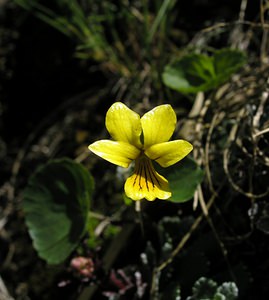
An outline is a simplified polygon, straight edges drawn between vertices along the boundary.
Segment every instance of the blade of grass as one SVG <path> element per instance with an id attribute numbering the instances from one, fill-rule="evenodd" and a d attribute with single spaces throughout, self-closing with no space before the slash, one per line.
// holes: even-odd
<path id="1" fill-rule="evenodd" d="M 150 44 L 152 41 L 155 34 L 163 19 L 169 9 L 170 8 L 174 6 L 175 2 L 175 0 L 164 0 L 153 23 L 149 31 L 148 38 L 148 43 Z"/>

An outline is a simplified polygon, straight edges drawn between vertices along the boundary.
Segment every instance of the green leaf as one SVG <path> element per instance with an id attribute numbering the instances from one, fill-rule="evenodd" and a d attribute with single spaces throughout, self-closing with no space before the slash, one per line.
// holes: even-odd
<path id="1" fill-rule="evenodd" d="M 222 49 L 215 52 L 213 56 L 209 56 L 202 54 L 197 54 L 193 53 L 185 56 L 171 64 L 165 67 L 162 77 L 164 84 L 170 88 L 183 93 L 196 93 L 200 91 L 206 91 L 213 89 L 226 82 L 234 72 L 236 72 L 246 61 L 246 57 L 244 53 L 240 51 L 231 49 Z"/>
<path id="2" fill-rule="evenodd" d="M 87 222 L 89 207 L 94 185 L 93 178 L 83 166 L 69 159 L 60 159 L 51 161 L 37 170 L 31 177 L 24 191 L 23 208 L 25 215 L 26 221 L 33 244 L 40 257 L 44 259 L 51 264 L 57 264 L 63 262 L 77 246 L 82 236 L 85 232 Z"/>
<path id="3" fill-rule="evenodd" d="M 232 49 L 223 49 L 215 52 L 212 58 L 214 66 L 215 71 L 217 76 L 215 86 L 219 85 L 225 82 L 229 79 L 231 75 L 241 68 L 246 62 L 246 55 L 242 52 L 238 50 Z"/>
<path id="4" fill-rule="evenodd" d="M 238 297 L 238 288 L 234 282 L 223 282 L 222 285 L 217 288 L 217 294 L 215 296 L 218 294 L 219 295 L 223 295 L 223 299 L 226 300 L 236 300 Z M 213 299 L 215 300 L 215 298 Z"/>
<path id="5" fill-rule="evenodd" d="M 162 175 L 168 180 L 172 194 L 171 198 L 169 200 L 176 203 L 182 202 L 186 202 L 192 198 L 197 187 L 203 180 L 204 173 L 196 163 L 195 161 L 187 157 L 178 163 L 170 167 L 163 169 L 156 167 L 161 175 Z"/>
<path id="6" fill-rule="evenodd" d="M 217 288 L 217 283 L 214 281 L 210 279 L 203 277 L 202 277 L 196 281 L 192 289 L 193 295 L 193 299 L 198 300 L 212 299 L 213 298 Z"/>
<path id="7" fill-rule="evenodd" d="M 217 292 L 214 296 L 213 300 L 227 300 L 225 296 L 222 294 Z"/>

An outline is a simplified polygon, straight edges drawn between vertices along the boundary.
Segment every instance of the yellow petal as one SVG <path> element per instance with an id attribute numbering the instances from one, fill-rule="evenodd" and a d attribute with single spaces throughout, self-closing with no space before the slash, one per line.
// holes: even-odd
<path id="1" fill-rule="evenodd" d="M 171 137 L 175 129 L 176 124 L 177 120 L 176 115 L 173 109 L 170 105 L 160 105 L 145 114 L 141 119 L 142 126 L 144 139 L 144 147 L 145 149 L 150 146 L 156 144 L 168 141 Z"/>
<path id="2" fill-rule="evenodd" d="M 137 147 L 141 147 L 140 137 L 142 132 L 140 117 L 139 115 L 130 109 L 124 104 L 120 102 L 116 102 L 111 106 L 107 112 L 106 117 L 106 127 L 112 138 L 116 141 L 122 141 L 128 143 Z"/>
<path id="3" fill-rule="evenodd" d="M 172 141 L 158 144 L 152 146 L 147 149 L 146 148 L 145 154 L 151 159 L 156 161 L 163 167 L 168 167 L 174 164 L 182 159 L 192 151 L 193 147 L 190 143 L 184 140 L 174 140 L 176 141 Z"/>
<path id="4" fill-rule="evenodd" d="M 90 150 L 97 155 L 110 162 L 117 165 L 122 167 L 127 168 L 131 162 L 132 161 L 137 158 L 137 157 L 140 153 L 140 150 L 139 150 L 135 147 L 134 146 L 124 142 L 119 142 L 108 140 L 100 140 L 88 146 L 89 150 Z"/>
<path id="5" fill-rule="evenodd" d="M 146 199 L 153 202 L 156 198 L 161 199 L 167 199 L 171 197 L 171 193 L 169 187 L 168 181 L 162 176 L 155 171 L 150 160 L 146 156 L 142 156 L 136 160 L 135 165 L 135 170 L 133 175 L 127 179 L 124 187 L 126 195 L 130 198 L 134 200 L 139 200 Z"/>

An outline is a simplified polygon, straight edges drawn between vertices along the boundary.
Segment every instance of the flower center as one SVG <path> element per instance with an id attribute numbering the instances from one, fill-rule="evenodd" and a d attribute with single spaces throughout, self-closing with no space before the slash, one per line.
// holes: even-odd
<path id="1" fill-rule="evenodd" d="M 133 186 L 137 186 L 141 190 L 145 189 L 145 187 L 148 191 L 150 190 L 156 186 L 160 186 L 160 179 L 158 178 L 158 174 L 155 170 L 152 164 L 152 161 L 142 152 L 139 157 L 135 160 L 135 168 L 134 172 L 135 178 L 133 184 Z"/>
<path id="2" fill-rule="evenodd" d="M 168 182 L 165 178 L 156 172 L 152 164 L 152 162 L 142 151 L 140 155 L 135 161 L 135 167 L 134 174 L 128 178 L 125 184 L 125 189 L 126 195 L 134 200 L 141 200 L 144 198 L 151 201 L 157 198 L 162 199 L 168 199 L 171 195 L 169 187 Z"/>

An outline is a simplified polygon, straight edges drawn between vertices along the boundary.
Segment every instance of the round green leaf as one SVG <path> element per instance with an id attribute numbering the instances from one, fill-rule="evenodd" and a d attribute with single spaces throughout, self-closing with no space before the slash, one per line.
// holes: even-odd
<path id="1" fill-rule="evenodd" d="M 246 57 L 244 53 L 240 51 L 232 49 L 222 49 L 215 52 L 213 56 L 209 56 L 195 53 L 189 54 L 176 61 L 172 64 L 165 67 L 162 77 L 164 84 L 174 90 L 184 93 L 196 93 L 200 91 L 207 91 L 214 88 L 227 81 L 231 75 L 239 69 L 246 61 Z"/>
<path id="2" fill-rule="evenodd" d="M 162 175 L 168 180 L 172 194 L 171 198 L 169 200 L 176 203 L 182 202 L 186 202 L 192 198 L 197 187 L 203 179 L 204 173 L 196 163 L 195 161 L 187 157 L 178 163 L 170 167 L 163 169 L 158 169 L 161 175 Z"/>
<path id="3" fill-rule="evenodd" d="M 239 292 L 238 289 L 237 285 L 233 282 L 223 282 L 222 285 L 217 288 L 217 292 L 219 295 L 223 295 L 223 299 L 228 300 L 236 300 L 238 297 Z"/>
<path id="4" fill-rule="evenodd" d="M 246 63 L 246 55 L 242 52 L 238 50 L 232 49 L 222 49 L 215 52 L 212 58 L 213 63 L 215 71 L 217 76 L 215 84 L 215 86 L 217 86 L 227 81 L 232 74 L 234 73 L 241 67 Z"/>
<path id="5" fill-rule="evenodd" d="M 93 179 L 89 172 L 81 165 L 69 159 L 60 159 L 51 161 L 37 170 L 31 177 L 24 191 L 23 208 L 25 215 L 26 223 L 35 248 L 41 258 L 45 259 L 48 263 L 55 264 L 63 262 L 70 254 L 78 244 L 82 236 L 85 232 L 87 221 L 90 202 L 93 190 Z"/>
<path id="6" fill-rule="evenodd" d="M 196 93 L 200 91 L 205 91 L 210 88 L 210 81 L 215 77 L 213 64 L 211 58 L 205 55 L 199 54 L 191 54 L 185 56 L 171 65 L 166 66 L 162 77 L 164 84 L 173 89 L 180 92 L 185 93 Z"/>
<path id="7" fill-rule="evenodd" d="M 209 300 L 213 298 L 217 288 L 217 283 L 209 278 L 201 277 L 195 283 L 192 289 L 193 295 L 193 299 L 202 299 L 206 300 L 207 299 Z"/>

